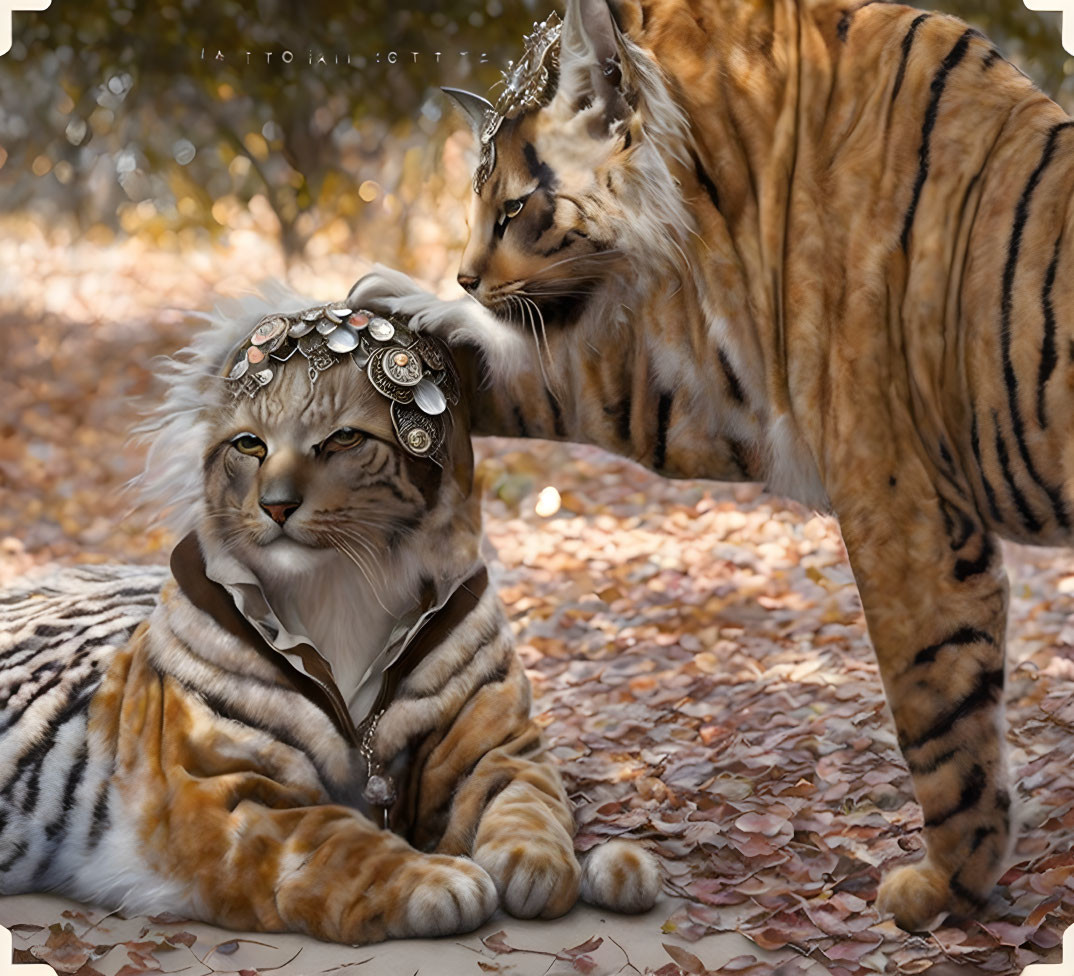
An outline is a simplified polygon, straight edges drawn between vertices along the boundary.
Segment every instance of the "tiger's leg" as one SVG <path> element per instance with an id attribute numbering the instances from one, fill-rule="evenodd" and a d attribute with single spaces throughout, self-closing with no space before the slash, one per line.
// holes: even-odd
<path id="1" fill-rule="evenodd" d="M 466 790 L 472 795 L 483 786 L 504 784 L 481 815 L 473 843 L 473 859 L 488 871 L 496 883 L 504 907 L 515 917 L 556 918 L 572 908 L 579 894 L 580 868 L 573 849 L 574 821 L 558 772 L 538 755 L 542 749 L 539 731 L 535 726 L 487 757 Z M 468 795 L 459 799 L 466 804 Z"/>
<path id="2" fill-rule="evenodd" d="M 530 718 L 530 687 L 520 661 L 509 645 L 504 656 L 505 673 L 501 681 L 484 684 L 465 705 L 443 737 L 428 744 L 414 763 L 425 770 L 420 792 L 429 797 L 448 794 L 452 797 L 446 827 L 436 848 L 441 853 L 469 855 L 492 876 L 504 907 L 516 917 L 557 917 L 570 909 L 578 897 L 580 870 L 573 847 L 574 824 L 572 811 L 558 772 L 547 759 L 540 730 Z M 459 769 L 469 771 L 454 790 L 446 790 L 438 780 L 456 776 Z M 417 810 L 416 822 L 432 822 L 431 811 Z"/>
<path id="3" fill-rule="evenodd" d="M 455 792 L 447 827 L 438 848 L 441 852 L 471 855 L 492 876 L 504 906 L 513 916 L 554 918 L 570 910 L 580 892 L 587 902 L 623 912 L 648 911 L 659 893 L 660 878 L 655 859 L 641 846 L 623 841 L 607 843 L 588 853 L 581 869 L 574 853 L 574 815 L 558 771 L 546 755 L 540 729 L 529 717 L 529 686 L 520 662 L 513 652 L 503 683 L 487 686 L 477 693 L 444 739 L 437 743 L 426 769 L 445 769 L 481 752 L 468 777 Z M 480 729 L 486 738 L 478 739 L 466 730 Z"/>
<path id="4" fill-rule="evenodd" d="M 927 854 L 921 862 L 894 870 L 881 882 L 877 907 L 893 913 L 900 927 L 921 929 L 945 908 L 968 913 L 986 897 L 1002 869 L 1010 838 L 1009 798 L 1004 748 L 1005 724 L 1003 702 L 1007 583 L 996 544 L 982 527 L 971 506 L 955 495 L 945 500 L 926 479 L 910 470 L 870 487 L 859 480 L 848 504 L 836 507 L 898 736 L 924 816 Z"/>
<path id="5" fill-rule="evenodd" d="M 255 802 L 238 807 L 230 817 L 235 839 L 229 852 L 228 869 L 249 893 L 258 926 L 304 931 L 319 938 L 354 944 L 374 942 L 389 937 L 431 937 L 469 931 L 483 923 L 496 907 L 496 892 L 487 873 L 468 859 L 417 852 L 398 836 L 378 828 L 348 808 L 317 806 L 288 811 L 270 810 Z M 270 865 L 275 876 L 264 877 Z M 241 888 L 231 885 L 234 895 Z"/>

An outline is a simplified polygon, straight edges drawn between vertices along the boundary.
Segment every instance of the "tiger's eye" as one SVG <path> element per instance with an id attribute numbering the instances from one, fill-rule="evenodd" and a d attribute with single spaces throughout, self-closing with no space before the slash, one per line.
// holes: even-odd
<path id="1" fill-rule="evenodd" d="M 267 448 L 263 441 L 254 435 L 247 433 L 243 433 L 232 439 L 231 443 L 240 453 L 262 459 L 267 455 Z"/>
<path id="2" fill-rule="evenodd" d="M 322 444 L 322 449 L 328 453 L 334 453 L 354 447 L 363 442 L 365 438 L 362 432 L 354 428 L 344 427 L 330 435 Z"/>
<path id="3" fill-rule="evenodd" d="M 506 202 L 504 206 L 504 213 L 508 218 L 512 218 L 518 215 L 521 211 L 523 209 L 524 201 L 520 199 L 514 199 Z"/>

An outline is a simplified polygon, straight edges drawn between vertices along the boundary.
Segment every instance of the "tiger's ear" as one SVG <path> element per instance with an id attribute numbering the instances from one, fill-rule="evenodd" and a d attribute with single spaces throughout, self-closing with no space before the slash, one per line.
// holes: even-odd
<path id="1" fill-rule="evenodd" d="M 623 80 L 618 30 L 607 0 L 568 0 L 561 40 L 557 96 L 566 98 L 575 111 L 580 111 L 599 101 L 604 107 L 599 127 L 607 132 L 616 122 L 629 116 L 630 110 L 622 91 Z"/>
<path id="2" fill-rule="evenodd" d="M 494 107 L 490 102 L 478 95 L 462 90 L 442 87 L 441 91 L 450 97 L 466 116 L 476 136 L 480 134 L 486 112 Z"/>

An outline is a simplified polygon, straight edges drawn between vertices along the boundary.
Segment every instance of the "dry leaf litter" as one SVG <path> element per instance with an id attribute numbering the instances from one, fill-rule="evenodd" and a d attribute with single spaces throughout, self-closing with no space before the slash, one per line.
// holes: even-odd
<path id="1" fill-rule="evenodd" d="M 871 904 L 883 869 L 920 853 L 921 818 L 895 738 L 836 522 L 747 487 L 668 481 L 592 449 L 491 439 L 479 442 L 478 457 L 489 544 L 546 732 L 577 804 L 579 850 L 620 835 L 643 840 L 661 856 L 668 891 L 688 899 L 652 936 L 667 943 L 668 961 L 659 976 L 709 971 L 683 944 L 712 932 L 738 931 L 762 949 L 790 948 L 834 976 L 887 972 L 1019 973 L 1028 963 L 1059 960 L 1061 934 L 1074 919 L 1074 603 L 1074 553 L 1006 547 L 1012 594 L 1008 686 L 1010 761 L 1024 824 L 1010 867 L 978 921 L 948 920 L 930 934 L 908 935 L 877 915 Z M 179 309 L 206 308 L 212 288 L 231 292 L 275 266 L 225 252 L 170 256 L 125 246 L 48 248 L 42 242 L 0 234 L 0 326 L 5 352 L 0 380 L 0 583 L 45 562 L 163 561 L 173 540 L 120 490 L 142 465 L 142 448 L 125 441 L 139 403 L 153 388 L 154 357 L 178 349 L 197 323 Z M 83 915 L 43 927 L 13 924 L 20 959 L 44 959 L 61 972 L 94 976 L 93 963 L 116 946 L 94 942 L 94 922 Z M 145 919 L 142 936 L 120 946 L 130 955 L 122 974 L 173 969 L 161 953 L 191 947 L 180 920 Z M 322 298 L 345 293 L 355 266 L 342 260 L 295 272 L 295 283 Z M 547 953 L 555 972 L 634 972 L 629 962 L 595 963 L 596 940 Z M 509 972 L 514 946 L 502 932 L 486 938 L 474 971 Z M 711 972 L 794 976 L 805 969 L 742 956 Z M 270 972 L 285 960 L 253 970 L 228 970 L 226 958 L 236 940 L 197 952 L 203 971 Z"/>

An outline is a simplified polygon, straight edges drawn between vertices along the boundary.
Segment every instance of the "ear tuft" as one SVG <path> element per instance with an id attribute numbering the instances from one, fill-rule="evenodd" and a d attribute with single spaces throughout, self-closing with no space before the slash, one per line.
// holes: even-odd
<path id="1" fill-rule="evenodd" d="M 621 89 L 623 79 L 620 56 L 619 31 L 606 0 L 568 0 L 561 40 L 560 59 L 560 79 L 556 97 L 565 97 L 577 111 L 598 100 L 605 106 L 601 125 L 606 130 L 629 114 L 629 108 Z"/>
<path id="2" fill-rule="evenodd" d="M 488 111 L 493 109 L 493 105 L 487 100 L 480 96 L 464 90 L 442 87 L 441 91 L 452 99 L 465 115 L 475 134 L 479 135 L 484 123 L 485 116 Z"/>

